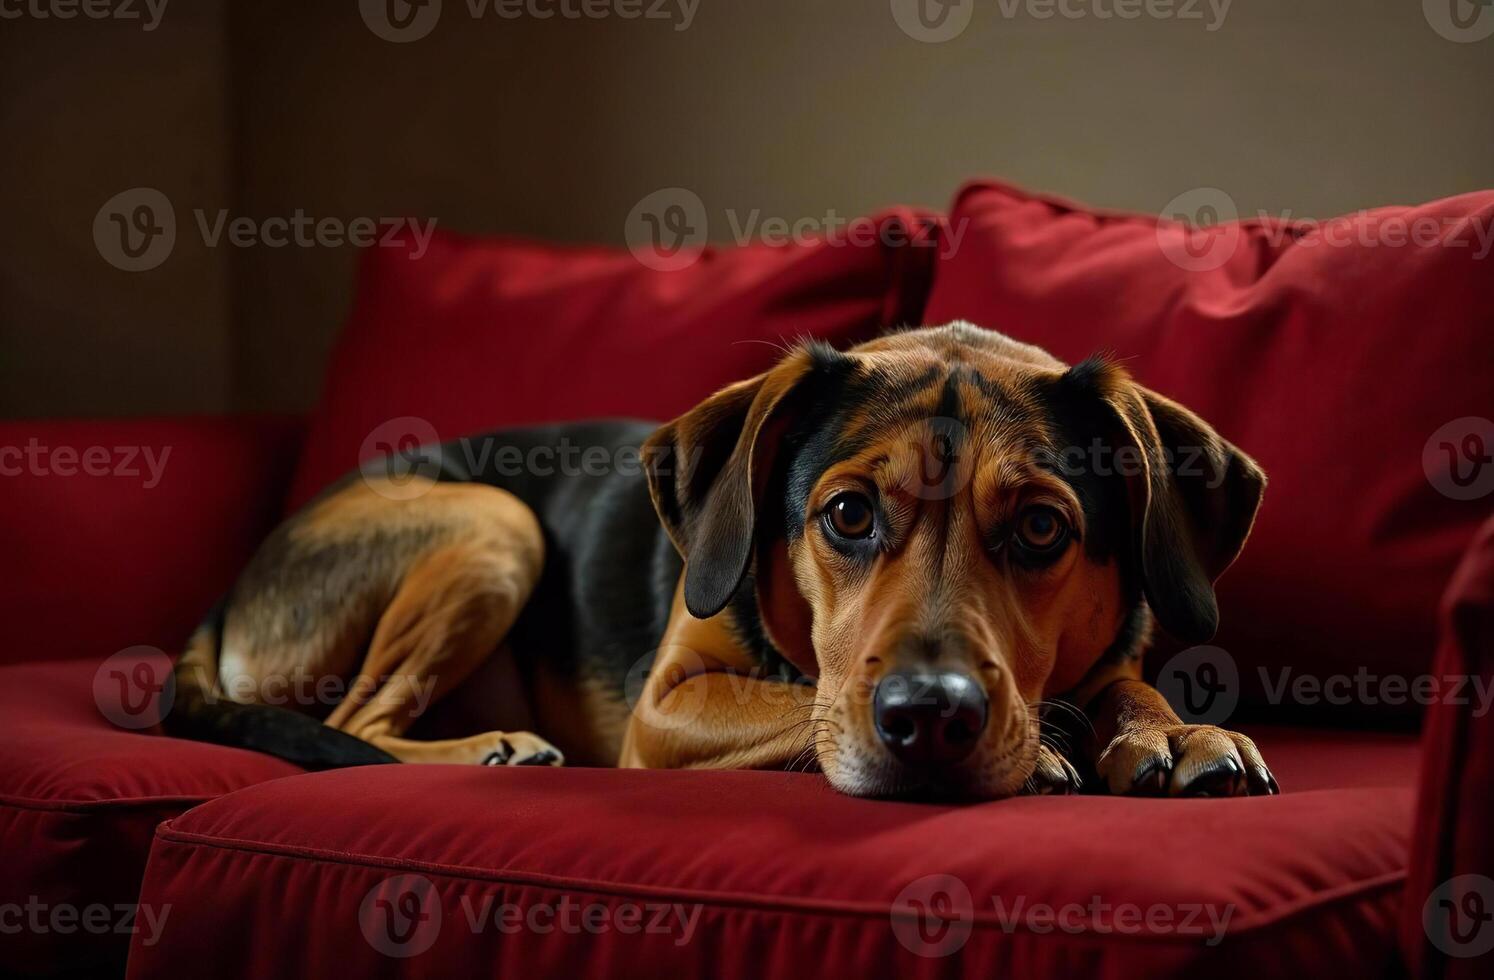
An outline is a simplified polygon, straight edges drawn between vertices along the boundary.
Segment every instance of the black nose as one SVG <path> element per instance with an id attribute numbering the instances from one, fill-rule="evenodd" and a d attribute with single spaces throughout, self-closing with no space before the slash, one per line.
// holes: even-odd
<path id="1" fill-rule="evenodd" d="M 974 748 L 988 720 L 988 700 L 982 685 L 964 673 L 937 671 L 893 671 L 878 681 L 873 700 L 874 721 L 879 736 L 897 758 L 908 764 L 948 764 L 960 760 Z"/>

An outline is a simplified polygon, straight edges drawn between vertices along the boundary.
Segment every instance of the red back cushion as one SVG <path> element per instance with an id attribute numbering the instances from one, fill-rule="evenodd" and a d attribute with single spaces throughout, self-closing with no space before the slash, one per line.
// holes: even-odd
<path id="1" fill-rule="evenodd" d="M 853 224 L 855 232 L 806 242 L 706 249 L 681 269 L 656 269 L 625 250 L 547 245 L 438 232 L 425 251 L 408 239 L 396 247 L 371 247 L 363 254 L 352 315 L 333 352 L 322 399 L 314 415 L 290 502 L 295 506 L 384 445 L 435 437 L 445 440 L 503 426 L 613 416 L 668 420 L 724 385 L 767 369 L 796 338 L 811 336 L 851 344 L 886 328 L 916 321 L 926 296 L 935 243 L 933 216 L 896 208 Z"/>
<path id="2" fill-rule="evenodd" d="M 964 318 L 1041 346 L 1071 363 L 1101 350 L 1113 353 L 1144 384 L 1194 409 L 1264 466 L 1270 480 L 1255 529 L 1242 557 L 1218 584 L 1222 625 L 1215 644 L 1231 655 L 1247 699 L 1317 712 L 1329 702 L 1377 715 L 1414 712 L 1413 698 L 1382 677 L 1420 673 L 1431 666 L 1438 598 L 1468 541 L 1490 509 L 1494 465 L 1474 459 L 1494 450 L 1494 194 L 1472 194 L 1414 208 L 1385 208 L 1314 225 L 1252 219 L 1199 230 L 1153 217 L 1105 212 L 983 181 L 962 189 L 948 222 L 962 237 L 950 256 L 940 258 L 925 319 L 929 324 Z M 1335 684 L 1319 693 L 1266 695 L 1303 674 Z"/>

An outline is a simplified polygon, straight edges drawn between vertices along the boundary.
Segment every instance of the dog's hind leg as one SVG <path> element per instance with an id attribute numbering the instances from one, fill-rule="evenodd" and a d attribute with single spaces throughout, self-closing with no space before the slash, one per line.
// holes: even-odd
<path id="1" fill-rule="evenodd" d="M 416 741 L 401 736 L 436 701 L 464 681 L 489 657 L 498 654 L 503 640 L 539 580 L 543 561 L 543 537 L 532 511 L 503 491 L 469 485 L 452 485 L 431 490 L 444 495 L 465 524 L 463 531 L 420 556 L 406 571 L 392 599 L 380 617 L 362 665 L 345 698 L 327 718 L 326 724 L 370 743 L 404 762 L 486 763 L 491 764 L 561 764 L 561 753 L 542 739 L 528 732 L 491 732 L 460 739 Z"/>

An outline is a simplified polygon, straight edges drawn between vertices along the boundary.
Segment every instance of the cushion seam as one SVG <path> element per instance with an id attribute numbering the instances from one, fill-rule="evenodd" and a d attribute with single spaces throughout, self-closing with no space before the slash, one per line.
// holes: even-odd
<path id="1" fill-rule="evenodd" d="M 98 800 L 48 800 L 0 795 L 0 806 L 16 809 L 40 812 L 59 812 L 90 813 L 117 809 L 121 810 L 180 805 L 191 808 L 218 797 L 214 796 L 170 796 L 138 797 Z"/>
<path id="2" fill-rule="evenodd" d="M 706 892 L 675 887 L 572 878 L 537 872 L 481 869 L 401 858 L 393 859 L 292 845 L 276 845 L 233 838 L 215 837 L 173 829 L 168 821 L 157 827 L 156 839 L 171 843 L 255 854 L 286 860 L 304 860 L 376 870 L 423 872 L 450 878 L 525 886 L 560 888 L 610 895 L 668 897 L 714 906 L 742 906 L 777 911 L 879 917 L 891 914 L 890 904 L 725 892 Z M 1277 909 L 1265 910 L 1227 928 L 1231 935 L 1263 929 L 1295 916 L 1402 884 L 1407 870 L 1401 869 L 1315 893 Z M 1024 927 L 1009 928 L 991 913 L 975 912 L 973 924 L 993 925 L 1008 932 L 1031 931 Z M 1178 935 L 1144 936 L 1111 931 L 1097 934 L 1125 936 L 1129 940 L 1192 941 L 1194 937 Z"/>

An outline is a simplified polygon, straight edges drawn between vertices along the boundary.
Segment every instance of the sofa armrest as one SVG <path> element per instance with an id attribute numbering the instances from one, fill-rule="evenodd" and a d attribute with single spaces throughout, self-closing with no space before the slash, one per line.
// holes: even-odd
<path id="1" fill-rule="evenodd" d="M 147 643 L 173 652 L 233 578 L 254 547 L 277 520 L 300 445 L 304 423 L 292 418 L 203 417 L 197 418 L 81 421 L 0 421 L 0 546 L 6 584 L 0 595 L 0 663 L 68 658 L 103 658 L 126 647 Z"/>
<path id="2" fill-rule="evenodd" d="M 1489 710 L 1489 698 L 1494 695 L 1494 520 L 1487 520 L 1466 552 L 1442 599 L 1440 639 L 1435 674 L 1455 681 L 1441 686 L 1450 694 L 1429 707 L 1423 734 L 1422 773 L 1410 866 L 1404 898 L 1400 938 L 1412 975 L 1422 980 L 1487 977 L 1494 958 L 1494 784 L 1494 711 Z"/>

